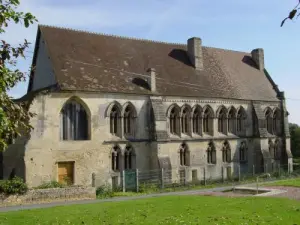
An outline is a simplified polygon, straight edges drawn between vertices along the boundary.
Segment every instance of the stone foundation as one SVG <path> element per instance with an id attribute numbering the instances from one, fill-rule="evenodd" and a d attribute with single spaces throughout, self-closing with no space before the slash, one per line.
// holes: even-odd
<path id="1" fill-rule="evenodd" d="M 0 195 L 0 207 L 14 205 L 32 204 L 37 203 L 54 202 L 59 201 L 82 200 L 92 199 L 96 199 L 96 193 L 95 188 L 91 187 L 70 187 L 66 188 L 61 188 L 39 189 L 33 189 L 29 190 L 26 194 L 22 195 L 9 195 L 11 196 Z"/>

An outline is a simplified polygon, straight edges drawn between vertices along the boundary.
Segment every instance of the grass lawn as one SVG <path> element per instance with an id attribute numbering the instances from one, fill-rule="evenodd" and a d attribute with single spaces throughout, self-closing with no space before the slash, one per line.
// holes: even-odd
<path id="1" fill-rule="evenodd" d="M 234 198 L 203 196 L 169 196 L 167 197 L 160 197 L 130 201 L 100 203 L 83 205 L 63 206 L 52 208 L 4 213 L 0 213 L 0 224 L 73 224 L 87 224 L 116 225 L 120 224 L 129 225 L 134 225 L 147 224 L 151 225 L 158 224 L 246 224 L 299 224 L 300 202 L 286 199 L 278 198 L 248 197 L 250 198 Z"/>
<path id="2" fill-rule="evenodd" d="M 300 187 L 300 178 L 297 178 L 293 179 L 285 180 L 274 182 L 273 184 L 273 182 L 266 185 L 269 186 L 287 186 L 296 187 Z"/>

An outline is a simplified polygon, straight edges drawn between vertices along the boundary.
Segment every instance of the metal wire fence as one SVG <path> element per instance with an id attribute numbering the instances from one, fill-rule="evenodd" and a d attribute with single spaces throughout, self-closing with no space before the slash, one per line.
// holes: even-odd
<path id="1" fill-rule="evenodd" d="M 275 164 L 248 167 L 248 165 L 240 165 L 240 164 L 228 166 L 211 165 L 195 167 L 183 167 L 168 169 L 140 170 L 125 170 L 116 175 L 112 176 L 111 186 L 113 191 L 118 192 L 134 191 L 137 192 L 146 192 L 147 190 L 156 191 L 163 191 L 174 190 L 177 188 L 189 189 L 190 188 L 199 188 L 210 185 L 212 186 L 225 185 L 236 185 L 244 183 L 260 182 L 285 179 L 295 177 L 300 177 L 300 168 L 294 167 L 294 171 L 292 163 L 284 165 L 273 163 Z M 100 186 L 101 182 L 101 178 L 94 174 L 93 179 L 94 186 Z"/>

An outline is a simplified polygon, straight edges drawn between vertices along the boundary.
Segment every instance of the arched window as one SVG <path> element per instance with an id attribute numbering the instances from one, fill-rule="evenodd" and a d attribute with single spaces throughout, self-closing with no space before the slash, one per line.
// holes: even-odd
<path id="1" fill-rule="evenodd" d="M 119 127 L 120 112 L 119 108 L 115 105 L 114 105 L 111 110 L 110 115 L 110 133 L 114 135 L 116 135 L 119 133 L 119 129 L 120 125 Z"/>
<path id="2" fill-rule="evenodd" d="M 229 144 L 228 141 L 226 141 L 223 143 L 222 152 L 222 156 L 223 162 L 228 163 L 231 161 L 231 149 Z"/>
<path id="3" fill-rule="evenodd" d="M 74 100 L 72 100 L 66 103 L 61 111 L 61 134 L 62 140 L 86 140 L 89 138 L 88 131 L 88 117 L 87 113 L 85 109 L 81 104 Z"/>
<path id="4" fill-rule="evenodd" d="M 274 111 L 273 118 L 273 133 L 276 135 L 280 135 L 280 113 L 279 109 L 277 109 Z"/>
<path id="5" fill-rule="evenodd" d="M 232 108 L 234 107 L 230 108 L 228 115 L 228 129 L 229 133 L 235 134 L 236 132 L 236 112 L 234 108 Z"/>
<path id="6" fill-rule="evenodd" d="M 267 109 L 266 114 L 265 112 L 266 126 L 267 130 L 269 134 L 272 134 L 273 133 L 272 126 L 272 113 L 271 109 Z"/>
<path id="7" fill-rule="evenodd" d="M 244 131 L 245 129 L 245 124 L 246 114 L 243 108 L 240 108 L 237 113 L 237 132 L 239 132 L 239 133 Z"/>
<path id="8" fill-rule="evenodd" d="M 181 115 L 181 132 L 184 134 L 189 134 L 190 130 L 190 110 L 186 107 L 184 108 L 183 109 Z"/>
<path id="9" fill-rule="evenodd" d="M 126 170 L 130 169 L 134 169 L 135 159 L 135 155 L 133 150 L 131 146 L 126 146 L 124 156 L 124 169 Z"/>
<path id="10" fill-rule="evenodd" d="M 176 135 L 178 135 L 180 131 L 179 126 L 179 110 L 178 108 L 174 106 L 171 110 L 170 113 L 170 133 Z"/>
<path id="11" fill-rule="evenodd" d="M 226 111 L 224 107 L 222 107 L 219 112 L 218 117 L 218 132 L 225 134 L 227 133 L 227 128 L 226 124 L 227 126 L 226 115 Z"/>
<path id="12" fill-rule="evenodd" d="M 271 158 L 274 158 L 274 145 L 271 139 L 270 138 L 268 143 L 269 145 L 269 151 Z"/>
<path id="13" fill-rule="evenodd" d="M 203 114 L 203 132 L 208 134 L 212 134 L 213 130 L 213 113 L 211 108 L 210 107 L 206 107 Z"/>
<path id="14" fill-rule="evenodd" d="M 112 170 L 115 171 L 119 171 L 120 169 L 120 164 L 121 152 L 118 146 L 114 146 L 112 150 L 111 156 L 112 164 Z"/>
<path id="15" fill-rule="evenodd" d="M 201 111 L 199 107 L 196 107 L 193 113 L 192 122 L 193 120 L 193 133 L 196 134 L 201 135 Z"/>
<path id="16" fill-rule="evenodd" d="M 129 104 L 130 105 L 127 105 L 124 111 L 124 121 L 123 127 L 125 136 L 126 135 L 133 135 L 134 128 L 135 122 L 134 124 L 135 117 L 135 113 L 133 106 Z"/>
<path id="17" fill-rule="evenodd" d="M 241 144 L 239 150 L 239 155 L 240 161 L 246 161 L 247 159 L 246 155 L 247 156 L 246 150 L 247 150 L 245 141 L 241 142 Z"/>
<path id="18" fill-rule="evenodd" d="M 207 163 L 210 164 L 216 164 L 216 152 L 215 147 L 213 143 L 214 142 L 209 142 L 207 150 Z"/>
<path id="19" fill-rule="evenodd" d="M 180 155 L 180 165 L 183 166 L 188 166 L 189 164 L 189 151 L 187 146 L 184 142 L 180 147 L 179 153 Z"/>

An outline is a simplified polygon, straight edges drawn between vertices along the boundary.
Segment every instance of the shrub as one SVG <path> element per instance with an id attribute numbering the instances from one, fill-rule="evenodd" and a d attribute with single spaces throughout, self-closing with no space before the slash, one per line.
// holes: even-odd
<path id="1" fill-rule="evenodd" d="M 110 185 L 107 184 L 105 185 L 100 186 L 96 189 L 96 193 L 97 197 L 98 197 L 102 198 L 113 197 L 113 191 Z"/>
<path id="2" fill-rule="evenodd" d="M 139 192 L 142 193 L 147 193 L 158 192 L 159 190 L 158 186 L 155 184 L 151 184 L 143 183 L 139 185 Z"/>
<path id="3" fill-rule="evenodd" d="M 15 194 L 24 194 L 27 192 L 28 188 L 26 184 L 27 183 L 24 183 L 23 179 L 18 177 L 15 177 L 9 180 L 4 180 L 0 182 L 0 193 L 3 193 L 8 195 Z"/>
<path id="4" fill-rule="evenodd" d="M 62 184 L 56 181 L 49 181 L 51 182 L 46 182 L 35 188 L 37 189 L 41 189 L 54 188 L 63 188 L 67 186 L 64 184 Z"/>

